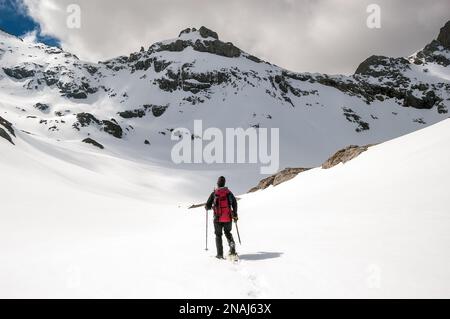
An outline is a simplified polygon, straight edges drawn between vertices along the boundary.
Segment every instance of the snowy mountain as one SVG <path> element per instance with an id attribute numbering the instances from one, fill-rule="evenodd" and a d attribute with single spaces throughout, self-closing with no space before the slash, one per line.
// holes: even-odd
<path id="1" fill-rule="evenodd" d="M 128 297 L 184 298 L 401 297 L 450 297 L 449 201 L 450 121 L 450 23 L 446 23 L 435 40 L 407 58 L 372 57 L 361 63 L 353 76 L 294 73 L 259 59 L 224 41 L 208 28 L 183 30 L 177 38 L 153 44 L 127 56 L 90 64 L 60 49 L 27 42 L 0 31 L 0 243 L 0 297 Z M 209 234 L 210 251 L 204 251 L 204 209 L 186 209 L 190 204 L 205 201 L 219 173 L 227 176 L 235 195 L 245 192 L 262 178 L 256 164 L 175 165 L 170 158 L 171 132 L 180 127 L 191 128 L 196 119 L 202 119 L 204 127 L 280 128 L 280 167 L 303 167 L 283 171 L 283 183 L 270 176 L 272 187 L 239 196 L 239 224 L 243 245 L 237 247 L 242 261 L 236 264 L 215 260 L 211 226 Z M 319 166 L 341 148 L 347 148 L 327 161 L 323 168 Z"/>
<path id="2" fill-rule="evenodd" d="M 4 32 L 0 32 L 0 116 L 18 132 L 27 132 L 31 139 L 40 139 L 64 148 L 79 147 L 121 158 L 168 167 L 180 167 L 192 170 L 194 166 L 175 166 L 170 159 L 170 150 L 174 143 L 170 138 L 171 132 L 178 127 L 192 128 L 195 119 L 203 119 L 203 126 L 220 128 L 253 127 L 280 128 L 280 169 L 289 166 L 313 167 L 319 165 L 337 150 L 351 144 L 362 145 L 382 142 L 422 128 L 447 118 L 450 105 L 450 21 L 440 31 L 438 37 L 423 49 L 406 58 L 394 58 L 373 56 L 361 63 L 353 76 L 300 73 L 295 73 L 264 61 L 241 50 L 231 43 L 221 41 L 216 33 L 206 28 L 183 30 L 177 38 L 156 43 L 131 54 L 95 64 L 81 61 L 73 54 L 41 44 L 27 43 Z M 214 173 L 224 171 L 235 179 L 237 188 L 244 191 L 260 179 L 256 165 L 198 165 L 193 169 Z M 0 134 L 13 142 L 17 139 L 0 126 Z"/>
<path id="3" fill-rule="evenodd" d="M 214 259 L 213 232 L 210 227 L 208 253 L 204 249 L 204 209 L 187 210 L 187 204 L 196 197 L 185 192 L 193 176 L 175 175 L 164 169 L 117 158 L 77 144 L 68 149 L 18 131 L 14 148 L 6 141 L 0 143 L 1 198 L 0 231 L 0 297 L 61 298 L 143 298 L 298 298 L 302 297 L 379 298 L 450 298 L 450 222 L 448 192 L 450 185 L 450 119 L 435 125 L 372 147 L 351 161 L 327 169 L 317 168 L 309 170 L 280 185 L 241 196 L 239 226 L 243 244 L 238 247 L 241 260 L 238 264 Z"/>

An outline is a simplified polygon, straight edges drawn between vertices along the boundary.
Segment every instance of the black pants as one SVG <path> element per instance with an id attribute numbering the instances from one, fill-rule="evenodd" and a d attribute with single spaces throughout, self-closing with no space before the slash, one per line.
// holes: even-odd
<path id="1" fill-rule="evenodd" d="M 233 237 L 231 233 L 232 229 L 232 222 L 224 222 L 226 223 L 214 221 L 215 237 L 216 242 L 217 254 L 219 256 L 223 256 L 222 231 L 223 232 L 224 232 L 227 239 L 231 254 L 235 254 L 236 253 L 235 248 L 235 243 Z"/>

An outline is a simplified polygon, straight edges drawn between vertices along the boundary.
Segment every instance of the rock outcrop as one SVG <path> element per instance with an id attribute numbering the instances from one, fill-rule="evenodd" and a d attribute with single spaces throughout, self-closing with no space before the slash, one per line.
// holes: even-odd
<path id="1" fill-rule="evenodd" d="M 440 30 L 440 32 L 436 40 L 446 48 L 450 50 L 450 21 L 448 21 Z"/>
<path id="2" fill-rule="evenodd" d="M 5 139 L 9 142 L 14 145 L 14 144 L 13 140 L 11 136 L 15 137 L 16 136 L 14 131 L 12 123 L 11 123 L 2 117 L 0 115 L 0 137 L 4 138 Z"/>
<path id="3" fill-rule="evenodd" d="M 272 185 L 272 186 L 276 186 L 289 180 L 297 176 L 297 175 L 310 169 L 311 168 L 287 168 L 275 174 L 261 180 L 258 185 L 250 189 L 248 192 L 249 193 L 265 189 Z M 361 146 L 351 145 L 345 148 L 338 151 L 334 154 L 326 161 L 322 165 L 322 169 L 328 169 L 337 165 L 340 163 L 345 163 L 355 158 L 365 151 L 374 144 L 368 144 L 370 145 Z"/>
<path id="4" fill-rule="evenodd" d="M 248 192 L 254 192 L 260 190 L 265 189 L 272 185 L 272 186 L 276 186 L 289 180 L 293 178 L 299 174 L 305 171 L 309 170 L 309 168 L 287 168 L 283 170 L 260 181 L 256 187 L 251 188 Z"/>
<path id="5" fill-rule="evenodd" d="M 82 141 L 82 142 L 93 145 L 94 146 L 101 149 L 104 149 L 104 146 L 93 139 L 91 138 L 87 138 L 83 140 Z"/>
<path id="6" fill-rule="evenodd" d="M 83 127 L 87 127 L 92 125 L 96 125 L 101 130 L 119 139 L 123 137 L 123 131 L 121 127 L 115 119 L 107 120 L 100 120 L 90 113 L 84 112 L 76 114 L 77 121 L 71 126 L 75 129 L 79 131 Z"/>
<path id="7" fill-rule="evenodd" d="M 163 115 L 169 106 L 168 104 L 166 105 L 160 105 L 146 104 L 139 108 L 137 109 L 118 112 L 117 114 L 123 118 L 129 119 L 132 118 L 140 118 L 145 117 L 147 113 L 151 111 L 154 117 L 159 117 Z"/>
<path id="8" fill-rule="evenodd" d="M 351 145 L 347 147 L 338 151 L 334 154 L 326 161 L 322 164 L 322 168 L 324 169 L 328 169 L 337 165 L 340 163 L 345 163 L 355 158 L 368 149 L 368 148 L 373 145 L 358 146 L 354 145 Z"/>
<path id="9" fill-rule="evenodd" d="M 14 143 L 11 137 L 4 129 L 0 127 L 0 137 L 4 138 L 5 139 L 10 142 L 10 143 L 14 145 Z"/>
<path id="10" fill-rule="evenodd" d="M 34 109 L 35 108 L 41 111 L 42 112 L 48 112 L 50 107 L 48 104 L 42 103 L 37 103 L 34 105 Z"/>

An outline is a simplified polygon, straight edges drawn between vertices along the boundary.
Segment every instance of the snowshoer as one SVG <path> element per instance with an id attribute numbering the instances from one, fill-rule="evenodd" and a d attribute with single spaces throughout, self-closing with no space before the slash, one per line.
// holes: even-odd
<path id="1" fill-rule="evenodd" d="M 222 233 L 224 232 L 228 242 L 230 250 L 229 254 L 232 256 L 236 256 L 235 242 L 231 233 L 232 229 L 232 221 L 237 222 L 238 218 L 237 209 L 237 202 L 235 197 L 231 191 L 225 186 L 225 177 L 219 176 L 217 183 L 217 187 L 210 195 L 205 206 L 206 210 L 214 209 L 214 221 L 215 237 L 217 252 L 216 258 L 223 259 L 223 254 Z"/>

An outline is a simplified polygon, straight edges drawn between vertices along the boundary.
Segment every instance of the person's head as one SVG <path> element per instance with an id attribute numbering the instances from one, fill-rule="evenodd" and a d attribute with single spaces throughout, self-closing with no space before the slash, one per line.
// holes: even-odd
<path id="1" fill-rule="evenodd" d="M 217 184 L 218 187 L 224 187 L 226 182 L 226 180 L 224 176 L 220 176 L 218 179 Z"/>

